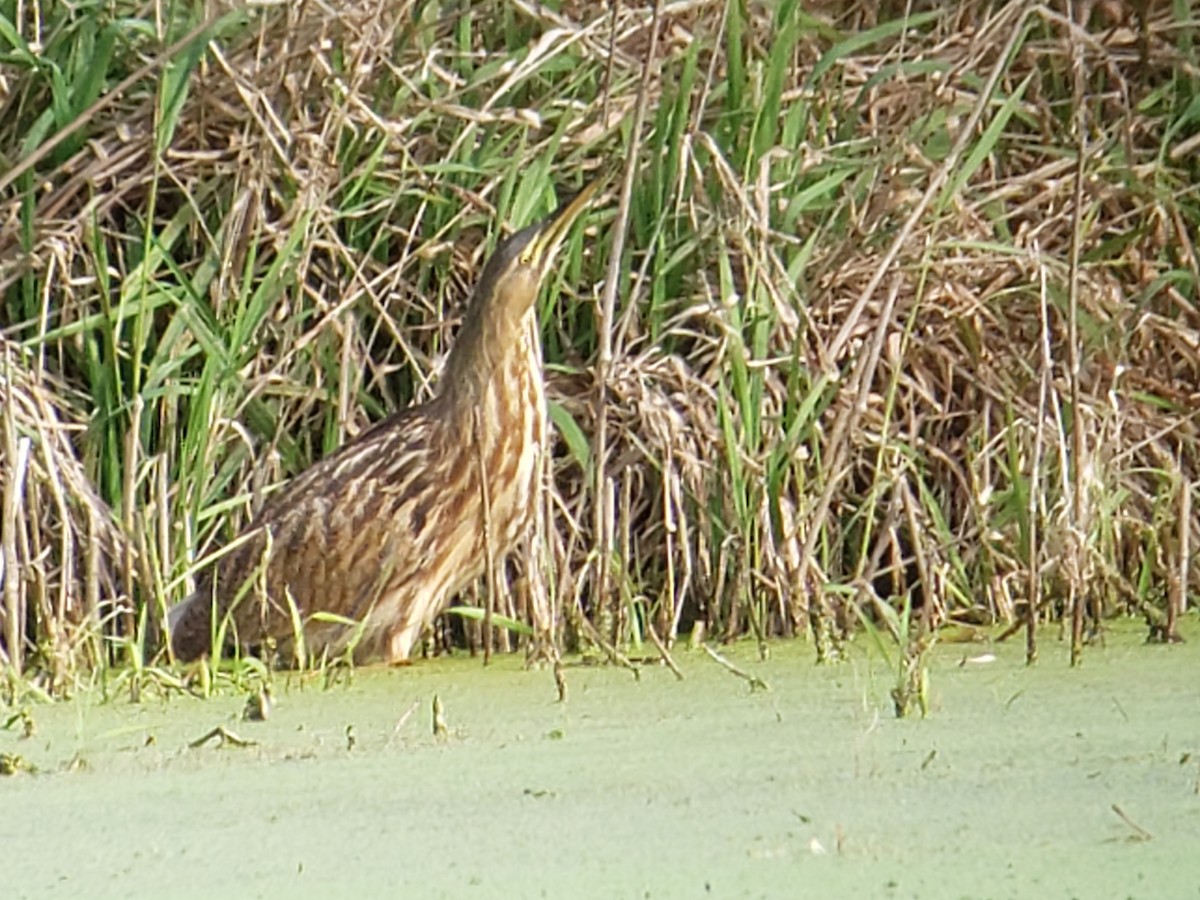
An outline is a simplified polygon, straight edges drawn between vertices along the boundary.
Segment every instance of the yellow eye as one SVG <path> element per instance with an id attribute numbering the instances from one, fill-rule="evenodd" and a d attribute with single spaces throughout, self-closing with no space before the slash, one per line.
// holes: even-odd
<path id="1" fill-rule="evenodd" d="M 521 265 L 528 266 L 533 263 L 533 247 L 527 247 L 522 250 L 519 257 L 519 261 Z"/>

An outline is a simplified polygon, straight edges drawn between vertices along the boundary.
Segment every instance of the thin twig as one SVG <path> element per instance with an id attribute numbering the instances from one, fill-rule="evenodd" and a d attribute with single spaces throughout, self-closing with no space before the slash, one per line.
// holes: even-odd
<path id="1" fill-rule="evenodd" d="M 676 677 L 680 681 L 684 680 L 684 676 L 652 624 L 648 620 L 646 623 L 646 630 L 652 642 L 659 652 L 664 662 Z"/>
<path id="2" fill-rule="evenodd" d="M 586 619 L 581 619 L 581 625 L 589 640 L 596 644 L 605 654 L 611 663 L 627 669 L 633 673 L 635 680 L 640 681 L 640 669 L 632 661 L 604 639 L 596 628 Z"/>
<path id="3" fill-rule="evenodd" d="M 766 681 L 738 667 L 713 649 L 707 644 L 702 644 L 703 648 L 712 659 L 732 674 L 748 682 L 752 690 L 771 691 L 770 686 Z"/>
<path id="4" fill-rule="evenodd" d="M 215 738 L 218 742 L 218 746 L 229 745 L 242 748 L 257 746 L 258 742 L 250 739 L 244 739 L 223 726 L 216 726 L 204 735 L 188 744 L 189 748 L 200 748 Z"/>
<path id="5" fill-rule="evenodd" d="M 1114 803 L 1110 805 L 1112 810 L 1134 833 L 1132 839 L 1138 842 L 1147 842 L 1153 839 L 1153 834 L 1132 820 L 1118 804 Z"/>
<path id="6" fill-rule="evenodd" d="M 418 697 L 410 706 L 398 719 L 389 738 L 388 742 L 389 746 L 395 739 L 403 728 L 420 707 L 420 700 Z"/>

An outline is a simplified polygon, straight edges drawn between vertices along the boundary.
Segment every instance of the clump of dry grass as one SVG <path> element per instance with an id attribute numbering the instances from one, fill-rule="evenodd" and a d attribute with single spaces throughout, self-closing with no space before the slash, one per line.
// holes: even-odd
<path id="1" fill-rule="evenodd" d="M 550 205 L 551 188 L 616 160 L 636 173 L 627 202 L 596 212 L 590 244 L 571 253 L 543 319 L 559 439 L 544 538 L 559 634 L 625 644 L 652 630 L 667 641 L 697 621 L 718 636 L 812 633 L 821 655 L 833 654 L 858 615 L 890 606 L 920 608 L 924 633 L 949 617 L 1037 621 L 1066 612 L 1178 614 L 1196 577 L 1191 558 L 1200 374 L 1198 228 L 1195 18 L 1183 4 L 1098 4 L 1075 22 L 1055 8 L 1008 4 L 884 5 L 872 14 L 852 4 L 614 6 L 355 2 L 211 10 L 200 44 L 191 19 L 166 22 L 133 3 L 116 19 L 86 5 L 12 23 L 28 45 L 0 69 L 0 328 L 12 348 L 9 384 L 41 405 L 4 417 L 12 439 L 0 447 L 0 485 L 28 494 L 23 457 L 43 460 L 53 438 L 64 489 L 26 505 L 25 529 L 6 528 L 7 657 L 22 660 L 43 640 L 72 649 L 103 633 L 139 651 L 136 617 L 181 596 L 197 563 L 246 521 L 265 487 L 300 470 L 388 410 L 426 396 L 495 222 L 519 225 Z M 48 105 L 47 59 L 66 75 L 70 101 Z M 54 587 L 30 592 L 47 560 L 56 560 Z M 46 409 L 76 430 L 37 431 Z M 628 220 L 622 251 L 608 273 L 617 223 Z M 611 321 L 598 312 L 607 285 L 618 291 Z M 86 571 L 62 562 L 94 546 Z M 505 610 L 530 614 L 521 589 Z"/>
<path id="2" fill-rule="evenodd" d="M 38 666 L 37 680 L 43 680 L 52 692 L 62 688 L 79 660 L 100 661 L 105 655 L 96 640 L 105 625 L 100 618 L 102 592 L 120 597 L 116 572 L 128 546 L 107 505 L 97 496 L 73 440 L 84 428 L 84 399 L 47 370 L 46 359 L 38 359 L 0 336 L 0 457 L 5 462 L 0 520 L 0 582 L 3 586 L 3 603 L 0 609 L 0 661 L 19 675 L 29 658 Z M 23 635 L 37 635 L 35 646 L 24 647 Z"/>

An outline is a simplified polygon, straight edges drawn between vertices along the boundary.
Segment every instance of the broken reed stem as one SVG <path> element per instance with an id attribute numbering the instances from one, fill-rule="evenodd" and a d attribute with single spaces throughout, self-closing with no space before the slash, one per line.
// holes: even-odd
<path id="1" fill-rule="evenodd" d="M 684 675 L 675 662 L 672 656 L 658 634 L 652 622 L 647 617 L 646 624 L 646 630 L 652 642 L 655 646 L 664 662 L 676 677 L 680 681 L 684 680 Z"/>
<path id="2" fill-rule="evenodd" d="M 257 746 L 258 742 L 251 739 L 245 739 L 223 726 L 216 726 L 205 734 L 189 743 L 189 748 L 196 749 L 201 747 L 213 740 L 217 740 L 219 746 L 229 745 L 241 748 Z"/>
<path id="3" fill-rule="evenodd" d="M 752 690 L 760 689 L 766 691 L 770 691 L 770 686 L 766 681 L 738 667 L 705 643 L 701 645 L 709 657 L 732 674 L 748 682 Z"/>
<path id="4" fill-rule="evenodd" d="M 1153 839 L 1153 834 L 1132 820 L 1126 812 L 1117 804 L 1113 803 L 1111 806 L 1112 811 L 1134 832 L 1133 839 L 1140 842 L 1147 842 Z"/>
<path id="5" fill-rule="evenodd" d="M 597 628 L 590 623 L 586 618 L 581 618 L 580 623 L 589 640 L 596 644 L 604 653 L 611 663 L 631 671 L 636 681 L 640 681 L 640 669 L 631 660 L 603 638 Z"/>
<path id="6" fill-rule="evenodd" d="M 444 740 L 449 736 L 449 731 L 445 715 L 444 705 L 438 694 L 434 694 L 432 699 L 431 708 L 431 722 L 432 732 L 435 737 Z"/>
<path id="7" fill-rule="evenodd" d="M 390 745 L 396 738 L 407 723 L 418 710 L 420 706 L 420 698 L 414 700 L 407 710 L 397 719 L 387 743 Z"/>

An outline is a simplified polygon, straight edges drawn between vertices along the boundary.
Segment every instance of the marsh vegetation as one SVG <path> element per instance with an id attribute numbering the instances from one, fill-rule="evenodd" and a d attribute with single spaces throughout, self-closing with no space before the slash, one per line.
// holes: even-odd
<path id="1" fill-rule="evenodd" d="M 611 171 L 611 193 L 566 255 L 540 310 L 556 439 L 540 536 L 500 579 L 498 643 L 519 649 L 533 591 L 545 591 L 561 649 L 605 648 L 609 658 L 665 653 L 698 628 L 706 639 L 805 637 L 819 661 L 835 659 L 863 621 L 892 656 L 897 713 L 925 702 L 924 659 L 945 625 L 1022 633 L 1032 662 L 1040 626 L 1064 627 L 1073 662 L 1110 616 L 1138 615 L 1154 638 L 1171 642 L 1196 582 L 1194 501 L 1200 477 L 1200 195 L 1200 82 L 1194 6 L 1182 0 L 1122 4 L 705 2 L 678 4 L 359 2 L 227 6 L 221 3 L 0 2 L 0 657 L 14 687 L 54 696 L 88 684 L 191 686 L 156 647 L 153 626 L 275 487 L 390 411 L 427 397 L 480 263 L 499 234 L 550 210 L 557 186 Z M 443 619 L 426 646 L 480 645 L 479 623 L 468 614 Z"/>

